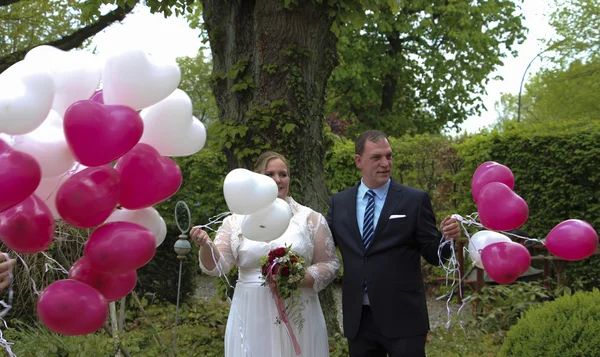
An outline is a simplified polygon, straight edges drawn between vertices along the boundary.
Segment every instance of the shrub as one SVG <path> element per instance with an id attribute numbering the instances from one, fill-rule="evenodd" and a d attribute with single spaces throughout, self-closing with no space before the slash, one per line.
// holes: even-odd
<path id="1" fill-rule="evenodd" d="M 526 312 L 516 325 L 511 328 L 500 351 L 499 357 L 542 357 L 551 356 L 574 357 L 585 357 L 600 356 L 600 309 L 600 292 L 597 288 L 590 292 L 579 292 L 572 295 L 567 295 Z"/>

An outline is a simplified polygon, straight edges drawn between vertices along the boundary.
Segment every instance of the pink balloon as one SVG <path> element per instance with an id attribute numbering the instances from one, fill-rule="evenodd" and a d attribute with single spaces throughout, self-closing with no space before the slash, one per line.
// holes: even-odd
<path id="1" fill-rule="evenodd" d="M 92 101 L 102 104 L 104 104 L 103 95 L 103 91 L 101 90 L 99 90 L 95 92 L 90 99 Z"/>
<path id="2" fill-rule="evenodd" d="M 121 174 L 121 190 L 120 203 L 122 207 L 129 209 L 139 209 L 152 206 L 168 198 L 178 191 L 182 181 L 182 177 L 181 172 L 175 161 L 167 157 L 163 157 L 151 146 L 146 144 L 140 143 L 118 161 L 115 168 Z"/>
<path id="3" fill-rule="evenodd" d="M 100 272 L 93 270 L 86 256 L 83 256 L 75 262 L 69 271 L 68 278 L 80 281 L 92 287 L 101 293 L 108 302 L 116 301 L 129 294 L 135 287 L 137 280 L 137 274 L 135 270 L 121 274 L 109 274 Z"/>
<path id="4" fill-rule="evenodd" d="M 481 223 L 487 228 L 492 230 L 501 231 L 516 229 L 523 225 L 528 220 L 529 211 L 527 203 L 518 195 L 514 191 L 504 184 L 499 182 L 493 182 L 486 185 L 480 192 L 478 199 L 478 212 Z"/>
<path id="5" fill-rule="evenodd" d="M 71 105 L 65 113 L 63 124 L 67 142 L 76 159 L 85 166 L 99 166 L 107 164 L 121 157 L 137 144 L 143 134 L 143 122 L 138 113 L 130 107 L 119 105 L 104 105 L 91 100 L 82 100 Z"/>
<path id="6" fill-rule="evenodd" d="M 584 259 L 592 255 L 598 249 L 599 239 L 597 233 L 591 225 L 584 221 L 576 219 L 570 219 L 560 223 L 551 230 L 545 240 L 546 246 L 549 252 L 556 256 L 566 260 L 575 261 Z"/>
<path id="7" fill-rule="evenodd" d="M 89 261 L 91 267 L 96 271 L 113 274 L 123 274 L 139 268 L 143 266 L 151 260 L 155 253 L 156 249 L 156 239 L 151 231 L 137 224 L 128 222 L 111 222 L 101 226 L 91 234 L 84 248 L 84 254 Z"/>
<path id="8" fill-rule="evenodd" d="M 56 204 L 58 212 L 65 221 L 74 226 L 81 228 L 90 228 L 102 224 L 110 215 L 117 205 L 119 200 L 120 180 L 118 172 L 107 164 L 106 166 L 87 168 L 74 175 L 61 185 L 56 196 Z"/>
<path id="9" fill-rule="evenodd" d="M 4 211 L 12 207 L 21 202 L 34 193 L 41 180 L 41 169 L 39 164 L 31 155 L 18 151 L 14 150 L 4 141 L 0 140 L 0 212 Z"/>
<path id="10" fill-rule="evenodd" d="M 521 244 L 514 242 L 499 242 L 486 246 L 481 253 L 481 259 L 485 270 L 493 280 L 501 284 L 508 284 L 513 282 L 530 267 L 531 257 L 529 251 Z"/>
<path id="11" fill-rule="evenodd" d="M 0 238 L 7 247 L 19 253 L 31 254 L 40 252 L 46 250 L 52 242 L 54 231 L 54 219 L 50 210 L 44 202 L 34 194 L 18 204 L 0 214 Z"/>
<path id="12" fill-rule="evenodd" d="M 39 298 L 37 305 L 37 309 L 38 315 L 42 323 L 50 330 L 64 335 L 83 335 L 93 333 L 99 329 L 104 325 L 108 312 L 108 304 L 104 297 L 96 290 L 88 285 L 76 280 L 69 279 L 65 279 L 54 282 L 43 290 Z"/>
<path id="13" fill-rule="evenodd" d="M 507 167 L 494 161 L 488 161 L 480 165 L 473 174 L 471 189 L 474 200 L 477 204 L 480 192 L 488 183 L 495 182 L 500 182 L 506 185 L 512 190 L 514 187 L 515 180 L 512 171 Z"/>

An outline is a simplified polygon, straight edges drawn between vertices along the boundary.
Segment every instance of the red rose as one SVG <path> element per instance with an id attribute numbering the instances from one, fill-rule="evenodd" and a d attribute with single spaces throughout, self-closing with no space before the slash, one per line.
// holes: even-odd
<path id="1" fill-rule="evenodd" d="M 279 248 L 277 248 L 272 251 L 275 257 L 283 257 L 285 254 L 285 248 L 281 247 Z"/>
<path id="2" fill-rule="evenodd" d="M 268 272 L 268 268 L 267 265 L 263 265 L 262 268 L 262 273 L 265 277 L 266 276 Z"/>
<path id="3" fill-rule="evenodd" d="M 298 258 L 296 256 L 292 256 L 290 260 L 291 260 L 291 263 L 296 263 L 298 262 Z"/>
<path id="4" fill-rule="evenodd" d="M 290 275 L 290 271 L 289 267 L 285 266 L 283 267 L 282 267 L 281 271 L 281 275 L 285 277 L 289 276 Z"/>
<path id="5" fill-rule="evenodd" d="M 272 269 L 272 273 L 273 275 L 277 275 L 279 270 L 279 264 L 275 264 Z"/>

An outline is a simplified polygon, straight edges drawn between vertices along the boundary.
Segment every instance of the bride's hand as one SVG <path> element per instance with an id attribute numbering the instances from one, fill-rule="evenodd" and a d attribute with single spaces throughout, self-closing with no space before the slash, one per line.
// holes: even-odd
<path id="1" fill-rule="evenodd" d="M 209 247 L 213 244 L 208 234 L 198 226 L 197 227 L 193 227 L 190 232 L 190 235 L 193 241 L 201 247 Z"/>

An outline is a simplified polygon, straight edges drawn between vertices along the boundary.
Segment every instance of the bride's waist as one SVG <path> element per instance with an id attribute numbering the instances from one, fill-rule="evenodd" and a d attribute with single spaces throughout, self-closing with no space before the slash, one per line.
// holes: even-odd
<path id="1" fill-rule="evenodd" d="M 237 284 L 261 284 L 265 281 L 261 273 L 261 269 L 249 268 L 238 268 L 238 277 Z"/>

